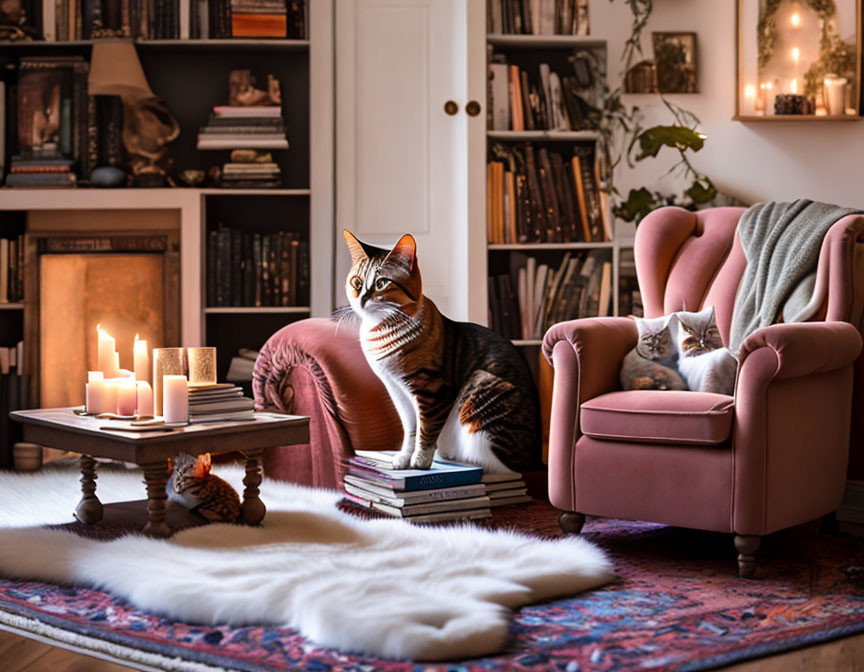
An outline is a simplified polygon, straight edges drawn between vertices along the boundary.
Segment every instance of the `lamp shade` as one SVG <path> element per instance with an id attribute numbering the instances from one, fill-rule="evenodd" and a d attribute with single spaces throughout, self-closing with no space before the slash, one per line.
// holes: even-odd
<path id="1" fill-rule="evenodd" d="M 139 99 L 153 96 L 133 43 L 118 41 L 97 42 L 93 45 L 88 80 L 88 90 L 90 95 L 118 95 L 122 97 Z"/>

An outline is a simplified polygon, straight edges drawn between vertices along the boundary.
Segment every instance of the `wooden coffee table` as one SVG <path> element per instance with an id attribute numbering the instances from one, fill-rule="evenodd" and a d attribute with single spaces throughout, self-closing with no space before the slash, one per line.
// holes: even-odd
<path id="1" fill-rule="evenodd" d="M 103 506 L 96 495 L 96 457 L 105 457 L 134 463 L 143 469 L 147 493 L 148 521 L 142 531 L 156 537 L 169 537 L 172 533 L 166 522 L 167 483 L 169 476 L 167 459 L 176 457 L 181 451 L 190 454 L 240 452 L 246 459 L 242 510 L 243 522 L 255 526 L 263 520 L 267 509 L 259 497 L 259 487 L 262 480 L 260 458 L 266 448 L 309 442 L 309 417 L 256 412 L 254 420 L 246 421 L 196 424 L 161 432 L 133 432 L 99 428 L 129 424 L 76 415 L 71 408 L 13 411 L 9 417 L 23 424 L 23 440 L 54 448 L 81 453 L 81 480 L 82 498 L 74 512 L 75 518 L 87 525 L 97 524 L 103 518 Z"/>

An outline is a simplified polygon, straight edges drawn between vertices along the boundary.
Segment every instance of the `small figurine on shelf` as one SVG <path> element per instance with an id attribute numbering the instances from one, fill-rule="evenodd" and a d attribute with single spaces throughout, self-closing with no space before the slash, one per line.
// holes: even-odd
<path id="1" fill-rule="evenodd" d="M 272 75 L 268 74 L 268 86 L 267 90 L 255 88 L 255 80 L 250 70 L 232 70 L 229 74 L 229 106 L 246 107 L 265 105 L 281 105 L 281 97 L 279 80 Z"/>

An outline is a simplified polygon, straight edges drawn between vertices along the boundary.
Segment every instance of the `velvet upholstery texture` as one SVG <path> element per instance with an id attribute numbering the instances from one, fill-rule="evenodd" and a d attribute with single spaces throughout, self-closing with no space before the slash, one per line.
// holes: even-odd
<path id="1" fill-rule="evenodd" d="M 814 322 L 775 325 L 757 330 L 742 343 L 734 397 L 691 392 L 619 391 L 617 375 L 624 357 L 637 341 L 636 325 L 628 318 L 589 318 L 554 325 L 545 336 L 542 350 L 555 369 L 551 416 L 549 456 L 549 491 L 551 503 L 563 511 L 656 522 L 741 535 L 762 535 L 826 515 L 839 507 L 844 492 L 849 454 L 854 363 L 861 353 L 862 288 L 864 216 L 849 216 L 837 221 L 825 237 L 819 259 L 815 292 L 822 307 Z M 651 213 L 638 226 L 634 252 L 646 318 L 681 310 L 696 311 L 713 304 L 722 337 L 727 344 L 737 288 L 747 263 L 735 230 L 743 208 L 715 208 L 694 213 L 670 206 Z"/>

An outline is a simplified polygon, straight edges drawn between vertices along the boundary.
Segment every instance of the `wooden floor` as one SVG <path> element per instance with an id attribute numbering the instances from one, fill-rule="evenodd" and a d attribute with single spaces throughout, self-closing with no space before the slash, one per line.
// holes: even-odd
<path id="1" fill-rule="evenodd" d="M 0 630 L 0 672 L 122 672 L 134 669 L 28 639 Z M 769 658 L 764 658 L 724 668 L 728 672 L 864 672 L 864 635 L 858 635 L 822 645 L 794 651 Z"/>

